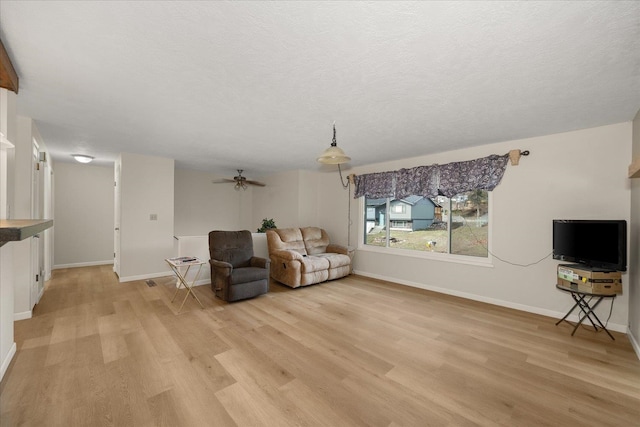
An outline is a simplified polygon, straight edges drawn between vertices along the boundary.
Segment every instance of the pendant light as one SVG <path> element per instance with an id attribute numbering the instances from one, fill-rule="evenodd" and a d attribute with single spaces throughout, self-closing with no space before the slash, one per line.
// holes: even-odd
<path id="1" fill-rule="evenodd" d="M 346 155 L 342 149 L 337 146 L 335 122 L 333 128 L 333 138 L 330 147 L 325 150 L 320 157 L 316 158 L 318 162 L 324 164 L 333 164 L 338 165 L 343 164 L 348 162 L 352 159 Z"/>

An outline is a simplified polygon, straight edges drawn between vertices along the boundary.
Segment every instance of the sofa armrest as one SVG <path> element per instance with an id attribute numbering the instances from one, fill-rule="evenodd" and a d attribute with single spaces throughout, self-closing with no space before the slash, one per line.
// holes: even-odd
<path id="1" fill-rule="evenodd" d="M 250 261 L 250 265 L 253 267 L 256 267 L 265 269 L 269 269 L 270 261 L 271 260 L 259 257 L 252 257 Z"/>
<path id="2" fill-rule="evenodd" d="M 349 250 L 350 249 L 345 246 L 336 244 L 329 244 L 326 249 L 327 254 L 328 253 L 337 253 L 347 255 L 349 255 Z"/>
<path id="3" fill-rule="evenodd" d="M 289 261 L 292 260 L 301 260 L 303 259 L 302 255 L 298 252 L 291 250 L 279 250 L 281 251 L 276 251 L 271 253 L 270 255 L 273 256 Z"/>

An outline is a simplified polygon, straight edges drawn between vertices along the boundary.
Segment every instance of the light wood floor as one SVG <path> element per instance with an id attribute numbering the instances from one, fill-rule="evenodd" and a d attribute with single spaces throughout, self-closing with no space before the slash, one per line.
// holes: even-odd
<path id="1" fill-rule="evenodd" d="M 0 387 L 0 425 L 7 426 L 441 426 L 494 425 L 509 426 L 640 426 L 640 363 L 625 335 L 614 332 L 615 342 L 603 333 L 581 329 L 571 338 L 569 324 L 555 326 L 553 319 L 355 276 L 296 290 L 273 284 L 270 294 L 243 302 L 228 304 L 215 299 L 208 285 L 195 288 L 206 309 L 189 298 L 181 314 L 176 314 L 178 303 L 170 304 L 174 279 L 156 279 L 157 286 L 150 287 L 143 281 L 119 284 L 109 266 L 56 270 L 32 319 L 15 322 L 17 353 Z"/>

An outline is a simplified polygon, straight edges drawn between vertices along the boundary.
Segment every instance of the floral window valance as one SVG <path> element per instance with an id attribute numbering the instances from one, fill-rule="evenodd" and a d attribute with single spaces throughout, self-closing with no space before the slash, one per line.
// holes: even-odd
<path id="1" fill-rule="evenodd" d="M 479 189 L 491 191 L 499 184 L 506 168 L 509 154 L 503 155 L 494 155 L 474 160 L 437 165 L 423 166 L 395 171 L 358 175 L 354 177 L 355 189 L 354 198 L 365 196 L 369 198 L 403 198 L 410 195 L 417 195 L 427 197 L 433 197 L 440 195 L 450 197 L 463 192 Z"/>

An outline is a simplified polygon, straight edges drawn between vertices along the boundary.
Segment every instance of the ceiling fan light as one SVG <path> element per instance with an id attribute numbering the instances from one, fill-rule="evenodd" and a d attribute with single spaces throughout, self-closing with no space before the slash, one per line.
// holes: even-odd
<path id="1" fill-rule="evenodd" d="M 351 161 L 351 158 L 345 154 L 343 150 L 335 145 L 332 145 L 323 152 L 321 156 L 317 158 L 317 162 L 324 164 L 343 164 Z"/>
<path id="2" fill-rule="evenodd" d="M 84 164 L 89 163 L 95 158 L 93 156 L 78 154 L 72 154 L 72 157 L 77 161 Z"/>

